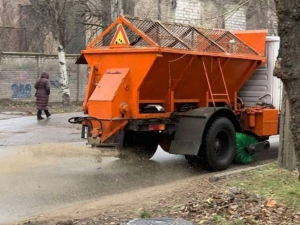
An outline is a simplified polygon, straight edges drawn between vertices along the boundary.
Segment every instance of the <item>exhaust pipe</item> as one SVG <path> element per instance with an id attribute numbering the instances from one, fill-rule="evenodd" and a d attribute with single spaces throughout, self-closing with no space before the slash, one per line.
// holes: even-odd
<path id="1" fill-rule="evenodd" d="M 269 141 L 265 141 L 264 145 L 263 146 L 264 150 L 269 150 L 270 149 L 270 145 Z"/>

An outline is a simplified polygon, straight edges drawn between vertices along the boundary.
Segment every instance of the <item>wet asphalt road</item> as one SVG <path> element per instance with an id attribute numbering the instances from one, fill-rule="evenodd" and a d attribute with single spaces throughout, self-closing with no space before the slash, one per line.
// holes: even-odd
<path id="1" fill-rule="evenodd" d="M 65 207 L 73 203 L 90 201 L 106 195 L 167 183 L 175 180 L 203 174 L 206 171 L 197 171 L 189 166 L 182 156 L 169 155 L 159 148 L 152 160 L 142 163 L 134 161 L 126 162 L 111 157 L 101 158 L 98 150 L 87 147 L 80 138 L 81 129 L 79 125 L 72 125 L 67 123 L 68 118 L 79 115 L 79 113 L 54 115 L 51 119 L 40 122 L 36 122 L 36 117 L 24 117 L 0 120 L 0 224 L 16 221 L 24 217 L 40 214 L 49 210 Z M 259 160 L 271 159 L 277 157 L 278 142 L 275 137 L 271 150 L 262 154 Z"/>

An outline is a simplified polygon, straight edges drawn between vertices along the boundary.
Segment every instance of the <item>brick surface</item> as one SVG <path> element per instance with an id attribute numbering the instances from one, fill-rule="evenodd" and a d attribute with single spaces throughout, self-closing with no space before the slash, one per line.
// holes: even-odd
<path id="1" fill-rule="evenodd" d="M 53 55 L 29 54 L 16 53 L 12 54 L 8 54 L 2 53 L 0 60 L 0 99 L 12 99 L 17 100 L 36 101 L 34 96 L 35 92 L 34 85 L 36 81 L 44 70 L 50 74 L 50 81 L 51 89 L 50 102 L 56 102 L 61 101 L 61 97 L 59 79 L 59 69 L 57 56 Z M 69 78 L 69 84 L 71 95 L 71 101 L 83 101 L 87 80 L 87 70 L 85 65 L 75 65 L 75 62 L 78 57 L 76 54 L 72 56 L 67 56 L 67 67 Z"/>
<path id="2" fill-rule="evenodd" d="M 231 12 L 226 16 L 225 23 L 225 29 L 234 30 L 245 30 L 246 28 L 246 9 L 242 7 L 236 9 L 236 5 L 226 5 L 225 7 L 228 12 Z"/>
<path id="3" fill-rule="evenodd" d="M 167 21 L 171 22 L 173 21 L 178 23 L 189 24 L 196 26 L 232 29 L 237 30 L 246 29 L 246 12 L 245 8 L 241 7 L 235 10 L 237 4 L 233 4 L 221 5 L 224 7 L 223 11 L 220 4 L 220 6 L 217 6 L 210 1 L 200 0 L 177 0 L 176 8 L 172 6 L 172 0 L 161 0 L 161 16 L 158 15 L 159 9 L 158 4 L 158 0 L 136 0 L 134 12 L 134 16 L 146 18 L 157 19 L 160 17 L 162 21 Z M 231 12 L 229 11 L 234 11 L 225 16 L 221 15 L 225 12 Z M 230 0 L 226 2 L 230 4 Z"/>

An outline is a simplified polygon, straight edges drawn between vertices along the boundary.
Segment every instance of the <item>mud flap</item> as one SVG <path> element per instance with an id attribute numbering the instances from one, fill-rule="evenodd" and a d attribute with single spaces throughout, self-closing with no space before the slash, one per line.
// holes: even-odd
<path id="1" fill-rule="evenodd" d="M 199 109 L 192 110 L 188 112 L 180 119 L 176 132 L 174 139 L 171 144 L 170 151 L 171 154 L 192 155 L 197 155 L 201 145 L 201 142 L 206 123 L 215 110 L 212 108 L 197 108 Z"/>
<path id="2" fill-rule="evenodd" d="M 219 117 L 225 117 L 229 119 L 234 125 L 236 130 L 242 130 L 238 121 L 236 117 L 232 111 L 226 108 L 216 108 L 208 107 L 206 108 L 200 108 L 189 111 L 181 117 L 177 127 L 174 139 L 171 144 L 170 150 L 169 154 L 192 155 L 197 155 L 199 151 L 206 126 L 209 121 Z"/>

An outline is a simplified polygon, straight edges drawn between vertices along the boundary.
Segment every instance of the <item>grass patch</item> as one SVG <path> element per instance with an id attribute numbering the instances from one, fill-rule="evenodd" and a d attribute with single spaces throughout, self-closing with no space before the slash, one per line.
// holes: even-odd
<path id="1" fill-rule="evenodd" d="M 285 170 L 278 167 L 277 164 L 273 163 L 259 170 L 249 172 L 245 174 L 244 178 L 230 182 L 229 184 L 249 191 L 255 192 L 262 196 L 273 199 L 296 209 L 300 212 L 300 183 L 298 179 L 298 173 Z"/>
<path id="2" fill-rule="evenodd" d="M 143 210 L 140 215 L 140 218 L 151 218 L 152 215 L 151 214 L 149 211 Z"/>
<path id="3" fill-rule="evenodd" d="M 225 225 L 245 225 L 245 222 L 241 219 L 230 220 L 226 219 L 226 216 L 222 216 L 222 215 L 215 214 L 214 216 L 213 214 L 212 220 L 214 223 L 212 224 Z"/>
<path id="4" fill-rule="evenodd" d="M 240 219 L 238 220 L 237 220 L 233 223 L 236 225 L 244 225 L 246 223 L 242 220 Z"/>
<path id="5" fill-rule="evenodd" d="M 212 221 L 215 223 L 213 224 L 224 225 L 244 225 L 245 223 L 242 219 L 238 219 L 234 220 L 231 221 L 225 218 L 225 216 L 220 215 L 216 214 L 214 216 L 213 214 Z"/>
<path id="6" fill-rule="evenodd" d="M 217 222 L 221 222 L 223 219 L 223 217 L 219 215 L 214 215 L 213 218 L 214 221 Z"/>

